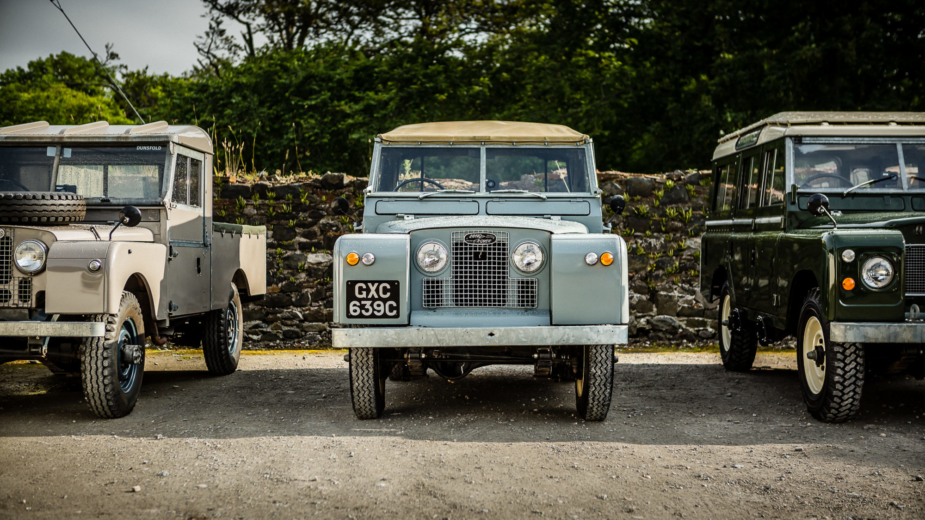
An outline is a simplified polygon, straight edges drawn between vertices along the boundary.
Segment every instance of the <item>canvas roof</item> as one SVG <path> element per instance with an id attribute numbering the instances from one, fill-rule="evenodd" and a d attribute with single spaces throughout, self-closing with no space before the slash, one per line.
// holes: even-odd
<path id="1" fill-rule="evenodd" d="M 188 125 L 169 125 L 165 121 L 154 122 L 143 125 L 110 125 L 105 120 L 81 125 L 50 125 L 44 121 L 34 122 L 0 128 L 0 141 L 28 142 L 32 141 L 53 142 L 73 142 L 77 141 L 90 142 L 122 142 L 126 143 L 160 141 L 171 141 L 205 153 L 213 154 L 212 140 L 206 131 L 196 126 Z"/>
<path id="2" fill-rule="evenodd" d="M 548 143 L 567 144 L 582 144 L 589 140 L 589 136 L 562 125 L 520 122 L 492 121 L 461 121 L 459 122 L 440 122 L 405 125 L 378 136 L 384 143 L 404 144 L 481 143 L 504 143 L 543 144 Z"/>
<path id="3" fill-rule="evenodd" d="M 913 112 L 843 112 L 822 111 L 818 112 L 784 112 L 773 115 L 758 122 L 728 134 L 719 139 L 720 143 L 736 138 L 751 131 L 764 126 L 785 126 L 808 125 L 842 125 L 899 124 L 925 124 L 925 113 Z"/>

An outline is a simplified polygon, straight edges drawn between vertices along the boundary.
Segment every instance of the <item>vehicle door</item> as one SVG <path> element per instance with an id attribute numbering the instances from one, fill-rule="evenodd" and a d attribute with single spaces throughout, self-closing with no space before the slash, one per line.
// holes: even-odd
<path id="1" fill-rule="evenodd" d="M 740 196 L 738 202 L 739 206 L 732 227 L 732 277 L 735 288 L 735 300 L 736 306 L 749 307 L 752 299 L 753 281 L 755 260 L 755 251 L 752 230 L 759 197 L 760 185 L 760 149 L 744 152 L 739 162 Z"/>
<path id="2" fill-rule="evenodd" d="M 719 267 L 723 267 L 726 271 L 730 286 L 730 290 L 734 294 L 735 288 L 731 278 L 732 246 L 732 229 L 738 198 L 738 156 L 731 156 L 717 161 L 713 175 L 714 181 L 713 202 L 711 210 L 711 217 L 707 224 L 708 232 L 704 234 L 702 242 L 702 268 L 708 269 L 711 274 Z M 718 293 L 710 296 L 718 298 Z"/>
<path id="3" fill-rule="evenodd" d="M 206 235 L 206 205 L 203 200 L 204 183 L 209 181 L 204 171 L 205 158 L 203 154 L 177 146 L 176 160 L 172 179 L 170 200 L 167 211 L 168 219 L 168 264 L 165 282 L 167 286 L 165 293 L 169 295 L 168 310 L 171 315 L 186 315 L 208 311 L 210 307 L 211 276 L 209 245 Z"/>
<path id="4" fill-rule="evenodd" d="M 755 259 L 752 290 L 750 295 L 752 308 L 764 313 L 773 314 L 779 302 L 778 288 L 780 284 L 775 274 L 778 269 L 778 247 L 784 221 L 784 206 L 786 186 L 785 181 L 785 148 L 783 140 L 765 145 L 762 150 L 761 164 L 763 172 L 759 205 L 756 211 L 753 238 Z"/>

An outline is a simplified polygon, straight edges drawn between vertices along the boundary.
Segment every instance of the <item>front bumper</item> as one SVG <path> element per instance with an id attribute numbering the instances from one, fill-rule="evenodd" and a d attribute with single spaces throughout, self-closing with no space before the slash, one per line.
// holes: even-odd
<path id="1" fill-rule="evenodd" d="M 105 323 L 99 322 L 49 322 L 27 321 L 5 321 L 0 323 L 0 337 L 105 337 Z"/>
<path id="2" fill-rule="evenodd" d="M 524 346 L 585 345 L 599 345 L 626 344 L 628 339 L 628 325 L 591 325 L 589 326 L 555 326 L 460 328 L 412 327 L 384 327 L 333 329 L 332 343 L 335 348 L 414 348 L 439 347 L 491 347 Z"/>
<path id="3" fill-rule="evenodd" d="M 925 343 L 925 322 L 905 322 L 901 323 L 885 322 L 857 322 L 853 323 L 841 322 L 832 322 L 829 326 L 830 341 L 842 343 Z"/>

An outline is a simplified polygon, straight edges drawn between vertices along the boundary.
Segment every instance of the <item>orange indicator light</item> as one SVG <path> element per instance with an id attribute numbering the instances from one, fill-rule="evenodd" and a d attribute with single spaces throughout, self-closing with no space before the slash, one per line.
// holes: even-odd
<path id="1" fill-rule="evenodd" d="M 346 260 L 349 265 L 354 266 L 358 263 L 360 258 L 358 254 L 354 252 L 352 252 L 347 255 Z"/>
<path id="2" fill-rule="evenodd" d="M 850 291 L 854 289 L 856 284 L 854 279 L 850 278 L 845 278 L 842 283 L 843 288 L 846 290 Z"/>
<path id="3" fill-rule="evenodd" d="M 600 261 L 602 265 L 607 266 L 611 265 L 613 263 L 614 259 L 614 255 L 608 252 L 604 252 L 600 257 Z"/>

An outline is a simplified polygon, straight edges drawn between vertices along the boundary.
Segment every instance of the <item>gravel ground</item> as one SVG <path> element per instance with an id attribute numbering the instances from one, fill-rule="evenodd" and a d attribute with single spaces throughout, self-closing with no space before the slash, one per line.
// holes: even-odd
<path id="1" fill-rule="evenodd" d="M 806 518 L 925 518 L 925 441 L 925 383 L 904 378 L 868 382 L 860 418 L 844 425 L 823 425 L 808 417 L 801 402 L 793 353 L 761 353 L 755 365 L 762 368 L 747 374 L 725 374 L 715 353 L 621 353 L 611 414 L 604 423 L 585 423 L 575 418 L 573 385 L 532 380 L 532 368 L 490 366 L 452 385 L 435 376 L 409 382 L 388 384 L 386 417 L 378 421 L 357 421 L 351 411 L 346 365 L 338 352 L 244 353 L 240 371 L 223 379 L 208 379 L 200 353 L 149 352 L 142 397 L 131 417 L 99 421 L 88 412 L 75 381 L 54 376 L 39 364 L 8 364 L 0 367 L 0 518 L 253 518 L 257 517 L 388 518 Z"/>

